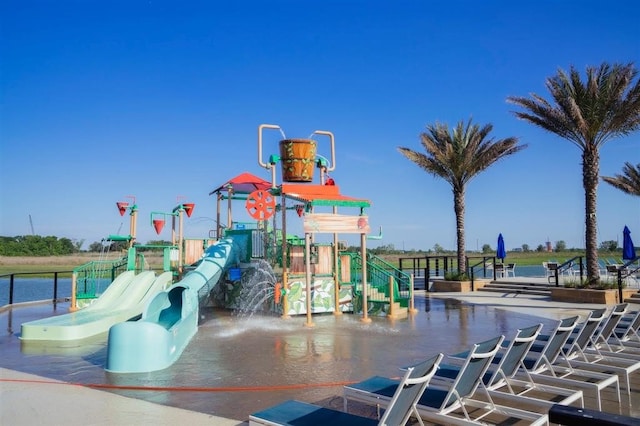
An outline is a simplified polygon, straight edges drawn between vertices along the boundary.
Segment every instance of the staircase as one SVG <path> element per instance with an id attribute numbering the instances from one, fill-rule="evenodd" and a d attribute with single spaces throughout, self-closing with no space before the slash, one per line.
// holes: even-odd
<path id="1" fill-rule="evenodd" d="M 408 315 L 408 307 L 411 289 L 411 277 L 407 274 L 399 270 L 384 260 L 373 255 L 367 255 L 367 302 L 372 306 L 377 305 L 380 310 L 389 318 L 406 318 Z M 359 253 L 343 253 L 350 256 L 351 277 L 352 281 L 355 285 L 354 297 L 362 297 L 362 280 L 359 272 L 362 268 L 362 258 Z M 391 293 L 393 296 L 393 304 L 391 304 Z M 390 287 L 390 281 L 393 283 Z"/>
<path id="2" fill-rule="evenodd" d="M 476 291 L 497 292 L 511 294 L 537 295 L 540 296 L 551 296 L 551 288 L 555 287 L 555 284 L 550 284 L 543 278 L 518 277 L 514 280 L 513 278 L 507 280 L 503 279 L 498 279 L 487 284 L 482 288 L 481 288 Z M 631 303 L 640 304 L 640 293 L 636 292 L 630 297 L 624 300 L 624 302 Z"/>
<path id="3" fill-rule="evenodd" d="M 381 303 L 385 305 L 384 308 L 386 308 L 386 317 L 394 319 L 404 318 L 408 317 L 408 307 L 402 306 L 400 302 L 394 300 L 393 305 L 390 305 L 390 299 L 384 292 L 379 290 L 378 288 L 372 287 L 369 291 L 367 296 L 369 303 Z"/>
<path id="4" fill-rule="evenodd" d="M 551 291 L 550 290 L 554 285 L 539 279 L 523 278 L 523 281 L 512 280 L 502 280 L 498 279 L 487 284 L 482 288 L 478 289 L 478 291 L 491 292 L 497 292 L 513 294 L 522 294 L 529 295 L 550 296 Z"/>
<path id="5" fill-rule="evenodd" d="M 624 302 L 629 303 L 631 303 L 640 304 L 640 293 L 637 292 L 633 294 L 632 295 L 631 297 L 624 300 Z"/>

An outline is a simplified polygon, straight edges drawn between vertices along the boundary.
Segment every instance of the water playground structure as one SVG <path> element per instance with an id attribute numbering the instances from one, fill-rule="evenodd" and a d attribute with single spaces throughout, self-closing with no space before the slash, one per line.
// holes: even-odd
<path id="1" fill-rule="evenodd" d="M 94 282 L 107 281 L 105 290 L 98 292 L 89 272 L 97 265 L 84 265 L 73 272 L 71 313 L 22 324 L 21 340 L 62 340 L 79 339 L 108 331 L 106 370 L 115 373 L 149 372 L 167 368 L 177 360 L 198 329 L 199 309 L 208 307 L 241 310 L 248 308 L 287 318 L 305 316 L 305 327 L 314 327 L 313 315 L 350 313 L 361 316 L 362 322 L 369 322 L 371 315 L 399 318 L 413 312 L 413 278 L 367 252 L 367 238 L 381 238 L 382 234 L 370 237 L 370 223 L 365 211 L 371 205 L 370 201 L 344 195 L 329 174 L 336 169 L 335 142 L 332 132 L 317 130 L 307 139 L 288 139 L 279 125 L 263 124 L 258 127 L 258 164 L 271 172 L 271 182 L 245 172 L 225 182 L 209 193 L 216 198 L 216 228 L 204 239 L 187 239 L 183 232 L 184 215 L 191 217 L 195 204 L 182 202 L 169 213 L 151 212 L 151 224 L 159 235 L 169 216 L 172 220 L 171 246 L 143 246 L 136 242 L 137 205 L 124 202 L 117 203 L 120 214 L 130 211 L 130 234 L 125 236 L 112 235 L 106 241 L 126 244 L 126 256 L 101 266 L 111 274 L 111 279 L 99 278 Z M 281 133 L 278 154 L 271 154 L 265 161 L 263 134 L 271 129 Z M 148 267 L 143 252 L 162 249 L 162 270 L 159 275 Z M 360 251 L 350 253 L 339 239 L 340 234 L 357 234 L 360 238 Z M 253 222 L 234 221 L 232 213 L 241 201 Z M 304 236 L 289 235 L 286 228 L 292 224 L 301 226 Z M 328 242 L 319 242 L 319 234 L 329 235 Z M 320 145 L 316 139 L 328 139 L 328 145 Z M 277 164 L 281 169 L 281 182 L 277 178 Z M 222 217 L 226 210 L 226 226 Z"/>

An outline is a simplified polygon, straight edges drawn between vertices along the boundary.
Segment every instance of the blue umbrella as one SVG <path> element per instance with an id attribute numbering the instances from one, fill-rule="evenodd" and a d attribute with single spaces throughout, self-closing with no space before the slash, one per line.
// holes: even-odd
<path id="1" fill-rule="evenodd" d="M 636 255 L 634 245 L 630 236 L 630 231 L 626 225 L 623 231 L 623 260 L 631 260 L 636 258 Z"/>
<path id="2" fill-rule="evenodd" d="M 502 262 L 504 262 L 504 258 L 506 258 L 506 252 L 505 248 L 504 241 L 502 234 L 500 233 L 498 237 L 497 247 L 497 251 L 496 256 L 501 259 Z"/>

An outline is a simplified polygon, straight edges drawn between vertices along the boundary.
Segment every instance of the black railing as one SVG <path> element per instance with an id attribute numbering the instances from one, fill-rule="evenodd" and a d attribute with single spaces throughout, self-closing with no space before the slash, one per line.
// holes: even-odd
<path id="1" fill-rule="evenodd" d="M 493 278 L 494 282 L 497 279 L 496 266 L 497 265 L 495 256 L 485 256 L 478 258 L 482 259 L 476 263 L 472 264 L 469 262 L 473 259 L 479 259 L 476 257 L 467 257 L 467 275 L 469 276 L 471 283 L 471 290 L 474 291 L 474 287 L 475 275 L 476 270 L 481 270 L 484 279 L 485 277 L 486 279 L 487 269 L 491 269 L 493 274 Z M 487 268 L 489 264 L 490 268 Z"/>
<path id="2" fill-rule="evenodd" d="M 399 258 L 399 269 L 404 272 L 409 271 L 416 277 L 424 277 L 425 281 L 425 288 L 428 289 L 428 281 L 430 277 L 437 276 L 443 276 L 449 272 L 457 271 L 457 256 L 439 255 L 441 256 L 403 257 Z"/>
<path id="3" fill-rule="evenodd" d="M 368 292 L 367 297 L 372 301 L 386 301 L 384 300 L 377 300 L 372 296 L 372 292 L 376 289 L 385 294 L 385 297 L 389 298 L 389 277 L 393 277 L 394 281 L 394 295 L 396 299 L 410 299 L 413 290 L 411 287 L 411 279 L 410 275 L 401 271 L 382 259 L 370 254 L 367 259 L 367 274 Z M 351 280 L 356 283 L 356 288 L 361 288 L 362 280 L 360 273 L 362 269 L 362 258 L 359 253 L 354 253 L 344 252 L 351 257 Z"/>
<path id="4" fill-rule="evenodd" d="M 9 278 L 9 291 L 8 304 L 12 305 L 14 300 L 15 278 L 19 276 L 26 275 L 36 275 L 40 276 L 47 275 L 53 275 L 53 296 L 52 301 L 55 302 L 58 300 L 58 282 L 59 274 L 70 274 L 74 271 L 49 271 L 45 272 L 28 272 L 12 273 L 8 274 L 0 275 L 0 278 Z"/>
<path id="5" fill-rule="evenodd" d="M 633 259 L 629 260 L 625 263 L 617 268 L 617 283 L 620 303 L 624 302 L 623 301 L 623 280 L 628 277 L 636 273 L 640 270 L 640 266 L 636 263 L 640 257 L 636 257 Z"/>
<path id="6" fill-rule="evenodd" d="M 443 255 L 439 256 L 403 257 L 399 258 L 399 269 L 404 272 L 409 271 L 417 278 L 424 278 L 425 282 L 425 290 L 429 290 L 429 280 L 433 277 L 442 277 L 451 272 L 459 272 L 457 256 L 451 255 Z M 472 288 L 476 270 L 481 270 L 483 277 L 486 277 L 488 270 L 491 268 L 494 280 L 496 279 L 495 264 L 496 266 L 496 258 L 493 254 L 492 256 L 483 256 L 465 257 L 467 265 L 470 265 L 470 261 L 477 259 L 481 259 L 480 261 L 468 267 L 466 272 L 469 276 L 472 282 Z"/>
<path id="7" fill-rule="evenodd" d="M 559 288 L 559 276 L 563 273 L 568 271 L 572 269 L 575 264 L 576 266 L 576 260 L 579 267 L 580 282 L 582 282 L 584 275 L 584 267 L 583 256 L 576 256 L 564 262 L 559 264 L 554 262 L 547 263 L 548 271 L 551 275 L 547 275 L 548 280 L 549 279 L 553 278 L 555 282 L 555 286 Z"/>

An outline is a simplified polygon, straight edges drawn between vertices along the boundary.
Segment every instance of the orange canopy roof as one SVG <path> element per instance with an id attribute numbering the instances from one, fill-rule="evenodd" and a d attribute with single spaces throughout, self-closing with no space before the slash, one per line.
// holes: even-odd
<path id="1" fill-rule="evenodd" d="M 342 206 L 363 207 L 369 207 L 371 204 L 369 200 L 355 198 L 339 194 L 339 186 L 333 185 L 290 184 L 282 184 L 280 187 L 281 194 L 289 198 L 314 205 Z"/>

